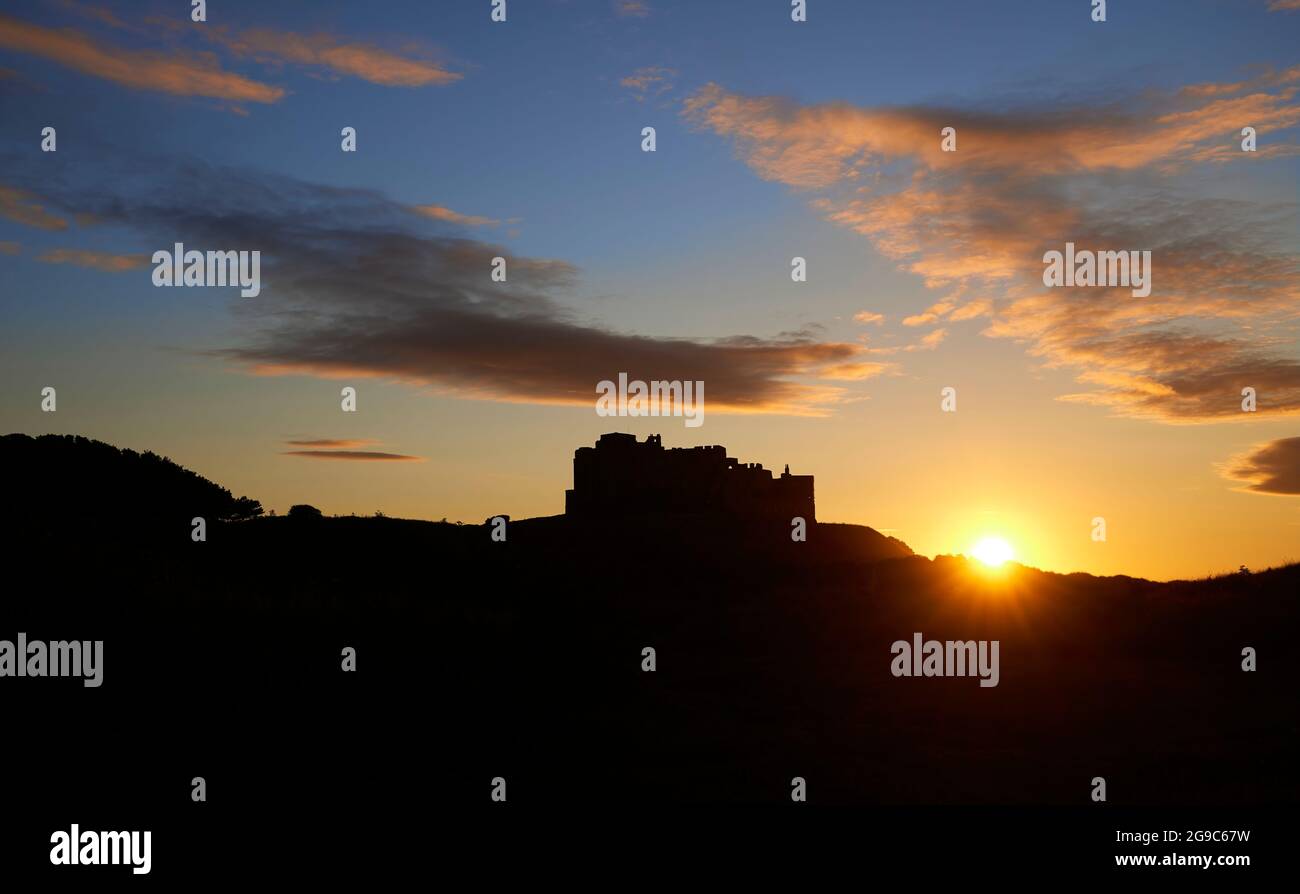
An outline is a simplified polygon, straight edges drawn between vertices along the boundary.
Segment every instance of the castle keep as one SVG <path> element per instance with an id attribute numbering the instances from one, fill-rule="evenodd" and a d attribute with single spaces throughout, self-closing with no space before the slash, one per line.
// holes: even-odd
<path id="1" fill-rule="evenodd" d="M 724 446 L 663 449 L 660 435 L 651 435 L 642 443 L 633 434 L 611 433 L 602 435 L 594 447 L 580 447 L 574 453 L 574 487 L 566 491 L 566 516 L 607 516 L 661 513 L 791 519 L 797 516 L 815 522 L 814 475 L 791 475 L 788 468 L 778 477 L 758 463 L 741 463 L 727 455 Z"/>

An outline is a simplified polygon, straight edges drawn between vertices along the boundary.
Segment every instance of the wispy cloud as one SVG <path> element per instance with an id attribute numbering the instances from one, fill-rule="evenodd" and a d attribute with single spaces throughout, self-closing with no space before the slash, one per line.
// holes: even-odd
<path id="1" fill-rule="evenodd" d="M 55 249 L 44 252 L 37 257 L 38 261 L 54 264 L 68 264 L 100 270 L 106 272 L 125 272 L 146 266 L 149 262 L 149 257 L 145 255 L 120 255 L 95 251 L 71 249 Z"/>
<path id="2" fill-rule="evenodd" d="M 213 54 L 178 51 L 165 53 L 147 50 L 131 50 L 97 41 L 73 29 L 51 29 L 0 14 L 0 46 L 15 52 L 43 57 L 78 71 L 135 89 L 161 92 L 181 96 L 211 97 L 237 102 L 274 103 L 285 95 L 284 89 L 264 84 L 223 69 Z"/>
<path id="3" fill-rule="evenodd" d="M 412 206 L 416 212 L 433 219 L 470 227 L 495 226 L 500 225 L 500 221 L 489 217 L 463 214 L 443 206 L 432 204 L 428 205 Z"/>
<path id="4" fill-rule="evenodd" d="M 996 113 L 925 107 L 867 108 L 841 103 L 803 105 L 778 97 L 747 97 L 709 83 L 687 98 L 683 112 L 690 121 L 734 139 L 739 156 L 760 176 L 802 189 L 818 189 L 845 184 L 861 185 L 880 174 L 883 162 L 909 161 L 920 174 L 963 171 L 964 183 L 975 184 L 977 174 L 1055 175 L 1132 170 L 1196 160 L 1209 143 L 1237 135 L 1240 121 L 1249 121 L 1262 134 L 1300 123 L 1300 106 L 1289 88 L 1222 99 L 1198 96 L 1148 98 L 1146 107 L 1121 112 L 1106 106 Z M 949 125 L 959 134 L 959 152 L 943 152 L 939 133 Z M 1283 82 L 1297 79 L 1288 72 Z"/>
<path id="5" fill-rule="evenodd" d="M 922 337 L 920 341 L 917 349 L 924 350 L 933 350 L 944 341 L 947 335 L 947 330 L 940 328 L 933 331 Z"/>
<path id="6" fill-rule="evenodd" d="M 47 211 L 32 194 L 22 190 L 0 184 L 0 215 L 23 225 L 45 230 L 65 230 L 68 225 L 67 220 Z"/>
<path id="7" fill-rule="evenodd" d="M 77 2 L 77 0 L 57 0 L 57 4 L 65 9 L 103 25 L 120 30 L 143 30 L 120 18 L 109 8 L 86 3 Z"/>
<path id="8" fill-rule="evenodd" d="M 904 326 L 912 327 L 930 324 L 937 321 L 949 313 L 956 307 L 956 303 L 952 301 L 942 301 L 933 305 L 922 313 L 905 317 L 902 322 Z"/>
<path id="9" fill-rule="evenodd" d="M 1182 93 L 1189 96 L 1200 97 L 1226 96 L 1259 89 L 1277 87 L 1300 82 L 1300 64 L 1284 70 L 1267 69 L 1255 77 L 1242 81 L 1222 83 L 1218 82 L 1208 82 L 1184 87 Z"/>
<path id="10" fill-rule="evenodd" d="M 1257 415 L 1300 414 L 1300 366 L 1284 330 L 1300 316 L 1300 259 L 1294 248 L 1295 204 L 1200 199 L 1179 190 L 1178 176 L 1212 164 L 1265 159 L 1265 154 L 1239 151 L 1241 121 L 1271 135 L 1274 156 L 1297 152 L 1278 132 L 1300 123 L 1296 68 L 1217 88 L 1209 84 L 1162 96 L 1147 94 L 1124 105 L 981 112 L 940 108 L 867 108 L 838 103 L 803 105 L 784 98 L 742 96 L 710 83 L 687 98 L 682 112 L 694 125 L 732 140 L 738 156 L 756 175 L 806 193 L 812 210 L 867 237 L 879 252 L 945 294 L 924 311 L 903 319 L 908 327 L 987 317 L 986 335 L 1022 341 L 1046 366 L 1072 369 L 1089 391 L 1063 398 L 1097 404 L 1124 414 L 1173 422 L 1240 420 L 1240 389 L 1249 385 L 1270 396 Z M 1155 261 L 1154 290 L 1148 299 L 1132 299 L 1127 290 L 1042 288 L 1042 255 L 1068 241 L 1090 248 L 1151 250 Z M 942 152 L 940 131 L 949 125 L 957 130 L 958 152 Z"/>
<path id="11" fill-rule="evenodd" d="M 615 11 L 619 16 L 626 17 L 645 18 L 649 16 L 652 8 L 643 0 L 614 0 L 614 7 Z"/>
<path id="12" fill-rule="evenodd" d="M 289 65 L 338 77 L 349 76 L 387 87 L 439 86 L 454 83 L 464 77 L 439 63 L 430 51 L 405 49 L 402 53 L 369 43 L 322 32 L 308 34 L 265 28 L 236 29 L 214 23 L 195 26 L 169 19 L 147 18 L 139 23 L 126 20 L 108 8 L 65 0 L 59 5 L 94 23 L 163 48 L 129 48 L 113 44 L 74 28 L 53 29 L 0 14 L 0 47 L 49 59 L 83 73 L 135 89 L 218 99 L 231 103 L 227 110 L 247 115 L 240 103 L 276 103 L 286 95 L 285 90 L 224 69 L 216 53 L 193 47 L 193 41 L 204 40 L 234 60 L 251 61 L 275 71 Z"/>
<path id="13" fill-rule="evenodd" d="M 283 451 L 281 455 L 318 460 L 408 462 L 424 462 L 422 457 L 395 453 L 355 449 L 381 443 L 373 439 L 326 439 L 289 440 L 285 442 L 286 446 L 312 449 L 299 449 Z"/>
<path id="14" fill-rule="evenodd" d="M 948 333 L 946 329 L 939 328 L 934 330 L 922 337 L 919 341 L 902 345 L 895 345 L 867 348 L 867 354 L 874 356 L 885 356 L 896 355 L 900 353 L 910 353 L 933 350 L 945 341 Z"/>
<path id="15" fill-rule="evenodd" d="M 401 87 L 442 86 L 461 80 L 463 75 L 449 70 L 433 59 L 403 55 L 366 43 L 357 42 L 326 33 L 305 34 L 261 28 L 246 29 L 241 31 L 216 27 L 204 30 L 204 34 L 237 57 L 253 59 L 263 64 L 288 63 L 324 69 L 339 75 L 346 75 L 384 86 Z"/>
<path id="16" fill-rule="evenodd" d="M 619 82 L 621 86 L 631 91 L 635 98 L 639 101 L 658 96 L 670 91 L 673 87 L 677 73 L 674 69 L 658 66 L 648 66 L 637 69 L 630 75 L 623 78 Z"/>
<path id="17" fill-rule="evenodd" d="M 1278 439 L 1254 446 L 1248 451 L 1231 459 L 1219 468 L 1224 477 L 1244 484 L 1242 489 L 1258 493 L 1281 495 L 1300 495 L 1300 437 Z"/>

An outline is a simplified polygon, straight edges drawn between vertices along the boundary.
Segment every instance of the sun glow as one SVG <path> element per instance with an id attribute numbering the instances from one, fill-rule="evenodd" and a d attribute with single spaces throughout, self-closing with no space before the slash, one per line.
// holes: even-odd
<path id="1" fill-rule="evenodd" d="M 986 537 L 978 542 L 971 550 L 971 554 L 981 562 L 990 567 L 998 567 L 1013 557 L 1014 551 L 1007 541 L 998 537 Z"/>

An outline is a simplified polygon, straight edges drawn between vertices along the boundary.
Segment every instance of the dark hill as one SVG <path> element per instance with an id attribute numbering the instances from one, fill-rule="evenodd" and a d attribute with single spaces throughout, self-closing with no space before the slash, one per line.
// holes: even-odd
<path id="1" fill-rule="evenodd" d="M 201 517 L 210 522 L 256 517 L 263 511 L 259 503 L 246 497 L 234 498 L 229 491 L 164 457 L 147 451 L 142 453 L 79 436 L 46 434 L 35 438 L 22 434 L 0 436 L 0 477 L 11 511 L 6 523 L 23 527 L 29 532 L 52 535 L 74 529 L 80 521 L 87 532 L 103 537 L 125 533 L 188 537 L 192 518 Z"/>
<path id="2" fill-rule="evenodd" d="M 5 438 L 6 472 L 45 528 L 15 526 L 6 539 L 15 572 L 0 633 L 105 639 L 107 671 L 103 690 L 14 688 L 9 708 L 51 744 L 41 758 L 55 768 L 75 765 L 87 729 L 116 729 L 129 716 L 131 735 L 97 741 L 99 759 L 121 773 L 124 799 L 172 799 L 161 780 L 204 766 L 238 804 L 272 793 L 294 804 L 354 805 L 426 784 L 446 806 L 485 804 L 486 779 L 509 776 L 512 802 L 789 802 L 790 777 L 805 776 L 812 801 L 875 804 L 1088 804 L 1092 776 L 1105 776 L 1113 804 L 1252 804 L 1294 801 L 1296 794 L 1293 642 L 1300 566 L 1175 584 L 1043 572 L 1015 565 L 993 577 L 957 558 L 925 559 L 869 528 L 828 524 L 810 526 L 808 543 L 792 543 L 786 526 L 672 518 L 585 522 L 547 517 L 511 522 L 506 543 L 493 543 L 488 526 L 352 517 L 266 517 L 214 523 L 206 544 L 189 540 L 190 496 L 233 518 L 229 493 L 167 462 L 83 440 Z M 890 675 L 891 644 L 919 632 L 927 638 L 1000 641 L 1000 685 L 982 689 L 975 678 L 900 678 Z M 106 540 L 68 508 L 83 504 L 147 521 Z M 69 480 L 50 505 L 22 474 Z M 340 649 L 357 648 L 358 672 L 340 672 Z M 1242 672 L 1241 650 L 1257 649 L 1259 672 Z M 105 469 L 130 469 L 132 488 L 106 476 Z M 657 650 L 656 672 L 640 670 L 645 647 Z M 157 526 L 179 516 L 180 536 Z"/>

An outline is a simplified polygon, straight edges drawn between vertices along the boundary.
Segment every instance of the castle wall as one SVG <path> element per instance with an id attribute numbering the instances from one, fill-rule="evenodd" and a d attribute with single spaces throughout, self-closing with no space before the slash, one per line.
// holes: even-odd
<path id="1" fill-rule="evenodd" d="M 803 517 L 812 522 L 815 518 L 813 476 L 786 474 L 776 478 L 759 464 L 743 464 L 727 456 L 724 446 L 664 449 L 657 434 L 640 443 L 632 434 L 615 433 L 603 435 L 594 447 L 579 447 L 574 456 L 574 487 L 566 492 L 566 515 L 622 515 L 650 513 L 723 514 L 750 517 Z"/>

